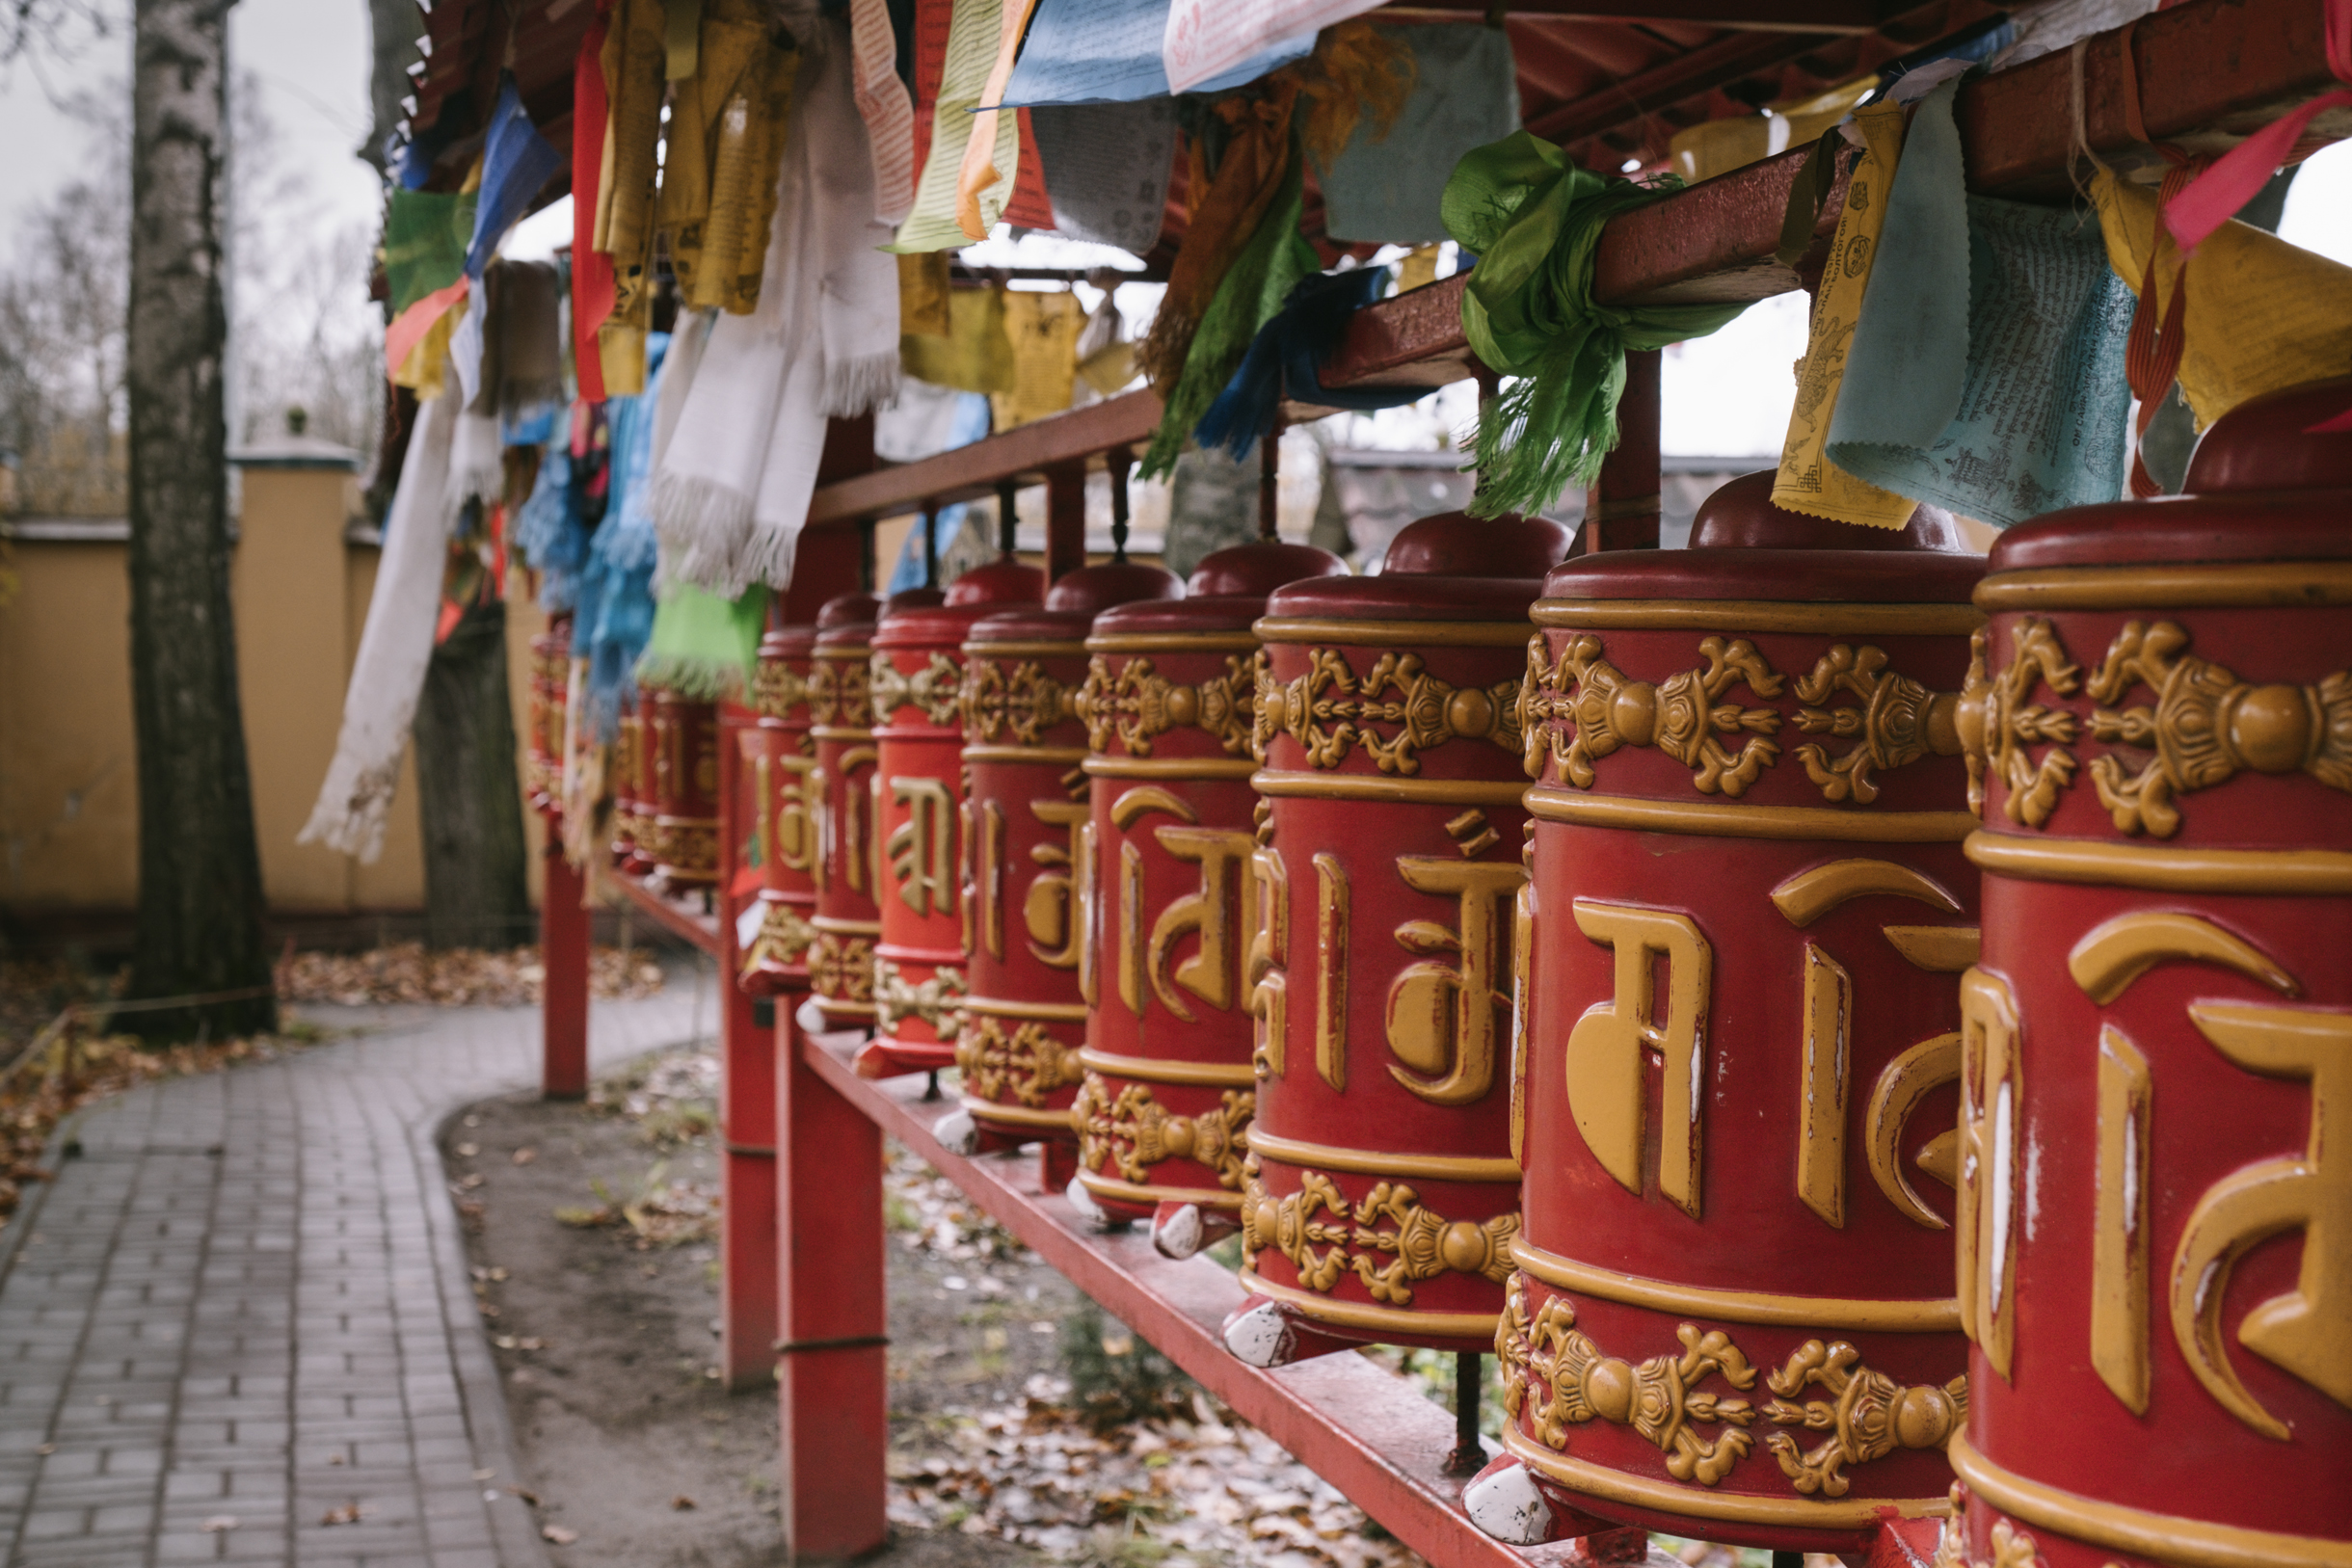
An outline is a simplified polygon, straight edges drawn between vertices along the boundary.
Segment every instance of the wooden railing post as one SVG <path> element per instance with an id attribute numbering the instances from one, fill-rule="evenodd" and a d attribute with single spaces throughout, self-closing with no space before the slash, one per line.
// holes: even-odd
<path id="1" fill-rule="evenodd" d="M 1044 570 L 1049 583 L 1085 564 L 1085 502 L 1086 462 L 1082 459 L 1054 465 L 1045 470 L 1048 501 Z"/>
<path id="2" fill-rule="evenodd" d="M 543 1097 L 552 1100 L 584 1099 L 588 1081 L 587 1040 L 590 955 L 590 917 L 584 903 L 583 878 L 564 857 L 560 817 L 548 812 L 546 819 L 548 840 L 545 847 L 541 918 L 543 980 Z"/>
<path id="3" fill-rule="evenodd" d="M 1654 548 L 1660 545 L 1661 479 L 1660 440 L 1662 351 L 1628 352 L 1626 384 L 1617 408 L 1618 444 L 1604 460 L 1598 480 L 1588 492 L 1585 525 L 1586 554 L 1607 549 Z"/>
<path id="4" fill-rule="evenodd" d="M 777 1230 L 774 1059 L 771 1034 L 757 1022 L 758 1003 L 736 983 L 742 962 L 737 920 L 758 894 L 758 871 L 743 864 L 742 849 L 751 811 L 740 764 L 740 732 L 752 719 L 745 708 L 730 704 L 721 705 L 719 748 L 720 878 L 717 902 L 721 994 L 721 1140 L 722 1378 L 730 1391 L 763 1386 L 772 1374 L 771 1346 L 776 1335 Z"/>

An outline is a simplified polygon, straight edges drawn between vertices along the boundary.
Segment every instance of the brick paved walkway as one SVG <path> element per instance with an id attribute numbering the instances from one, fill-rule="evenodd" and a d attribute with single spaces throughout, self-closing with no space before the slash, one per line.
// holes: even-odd
<path id="1" fill-rule="evenodd" d="M 326 1024 L 371 1023 L 371 1034 L 226 1073 L 149 1085 L 92 1108 L 76 1129 L 83 1153 L 0 1237 L 0 1549 L 8 1565 L 106 1568 L 218 1561 L 321 1568 L 543 1568 L 548 1558 L 525 1504 L 501 1488 L 516 1477 L 508 1414 L 474 1303 L 434 1132 L 457 1105 L 537 1082 L 540 1022 L 536 1010 L 308 1009 Z M 715 992 L 676 978 L 660 997 L 592 1008 L 592 1057 L 599 1067 L 716 1028 Z M 357 1502 L 358 1522 L 328 1526 L 325 1517 Z"/>

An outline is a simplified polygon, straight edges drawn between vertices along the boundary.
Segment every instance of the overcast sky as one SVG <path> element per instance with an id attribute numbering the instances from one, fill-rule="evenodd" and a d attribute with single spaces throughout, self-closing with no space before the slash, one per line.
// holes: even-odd
<path id="1" fill-rule="evenodd" d="M 377 176 L 352 153 L 367 128 L 368 23 L 364 0 L 241 0 L 231 14 L 231 55 L 241 80 L 249 72 L 279 133 L 283 161 L 300 169 L 311 201 L 287 222 L 374 223 L 381 199 Z M 1793 395 L 1792 362 L 1804 349 L 1803 296 L 1791 295 L 1761 303 L 1717 335 L 1668 351 L 1663 439 L 1668 452 L 1730 455 L 1777 452 Z M 0 160 L 0 233 L 12 249 L 21 215 L 77 173 L 89 156 L 88 139 L 52 99 L 127 78 L 127 28 L 64 65 L 37 72 L 22 61 L 0 78 L 0 144 L 17 154 Z M 2282 234 L 2352 265 L 2352 142 L 2314 156 L 2290 192 Z M 533 227 L 569 226 L 551 211 Z"/>

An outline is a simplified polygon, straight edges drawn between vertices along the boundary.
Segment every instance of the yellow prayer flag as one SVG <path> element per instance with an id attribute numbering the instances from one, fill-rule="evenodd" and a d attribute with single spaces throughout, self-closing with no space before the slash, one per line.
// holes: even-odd
<path id="1" fill-rule="evenodd" d="M 1005 324 L 1014 364 L 1014 385 L 1011 396 L 1011 424 L 1022 424 L 1070 408 L 1076 370 L 1076 342 L 1085 321 L 1084 309 L 1072 292 L 1010 292 L 1005 299 Z"/>
<path id="2" fill-rule="evenodd" d="M 455 329 L 466 314 L 470 303 L 468 298 L 461 295 L 430 327 L 391 378 L 392 385 L 413 390 L 421 402 L 442 394 L 450 345 Z"/>
<path id="3" fill-rule="evenodd" d="M 943 337 L 950 335 L 949 298 L 949 265 L 947 252 L 904 252 L 896 257 L 898 277 L 902 334 Z"/>
<path id="4" fill-rule="evenodd" d="M 2341 375 L 2352 359 L 2352 269 L 2247 225 L 2232 221 L 2205 240 L 2186 263 L 2187 296 L 2178 385 L 2201 431 L 2242 402 L 2271 391 Z M 2156 228 L 2157 193 L 2101 172 L 2092 186 L 2112 268 L 2136 294 L 2147 278 L 2150 242 Z M 2157 278 L 2158 320 L 2170 306 L 2177 251 L 2169 231 L 2163 232 Z"/>
<path id="5" fill-rule="evenodd" d="M 949 302 L 950 328 L 949 336 L 901 335 L 901 357 L 904 373 L 923 382 L 969 391 L 1011 393 L 1016 383 L 1011 343 L 1006 333 L 1005 291 L 1000 287 L 952 290 Z"/>
<path id="6" fill-rule="evenodd" d="M 1798 390 L 1772 496 L 1773 503 L 1788 510 L 1873 527 L 1904 528 L 1914 510 L 1914 501 L 1854 477 L 1828 461 L 1824 450 L 1885 215 L 1886 198 L 1899 165 L 1905 124 L 1903 105 L 1889 103 L 1858 111 L 1854 122 L 1863 141 L 1863 155 L 1850 177 L 1847 197 L 1814 303 L 1806 355 L 1798 366 Z"/>

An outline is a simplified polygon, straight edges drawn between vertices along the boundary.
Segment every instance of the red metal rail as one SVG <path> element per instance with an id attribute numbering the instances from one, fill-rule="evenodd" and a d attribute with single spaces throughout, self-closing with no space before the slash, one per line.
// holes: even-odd
<path id="1" fill-rule="evenodd" d="M 721 956 L 723 936 L 717 915 L 704 913 L 699 894 L 677 898 L 658 891 L 631 877 L 612 876 L 604 879 L 608 886 L 615 887 L 633 905 L 673 935 L 715 958 Z"/>

